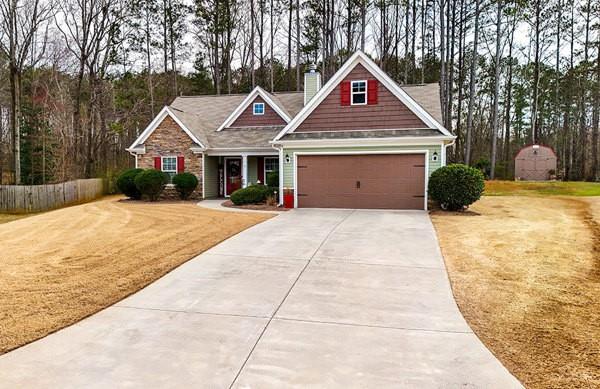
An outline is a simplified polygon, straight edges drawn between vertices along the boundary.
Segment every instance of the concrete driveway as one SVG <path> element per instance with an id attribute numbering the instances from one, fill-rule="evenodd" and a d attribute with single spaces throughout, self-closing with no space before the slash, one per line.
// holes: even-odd
<path id="1" fill-rule="evenodd" d="M 291 387 L 359 388 L 515 388 L 521 385 L 481 343 L 466 324 L 454 301 L 431 222 L 425 212 L 322 210 L 294 210 L 251 228 L 195 258 L 133 296 L 75 325 L 0 357 L 0 387 L 56 388 L 137 387 L 277 388 Z"/>

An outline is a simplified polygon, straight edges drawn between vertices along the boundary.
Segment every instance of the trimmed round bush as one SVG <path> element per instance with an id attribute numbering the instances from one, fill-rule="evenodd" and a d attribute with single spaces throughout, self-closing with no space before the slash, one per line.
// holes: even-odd
<path id="1" fill-rule="evenodd" d="M 137 175 L 143 171 L 143 169 L 136 168 L 134 169 L 129 169 L 122 172 L 117 178 L 116 185 L 120 192 L 121 192 L 129 198 L 138 200 L 141 199 L 141 193 L 138 189 L 135 183 L 135 179 Z"/>
<path id="2" fill-rule="evenodd" d="M 172 182 L 175 186 L 175 187 L 181 198 L 181 199 L 186 200 L 191 195 L 198 185 L 198 179 L 194 174 L 190 173 L 180 173 L 173 176 Z"/>
<path id="3" fill-rule="evenodd" d="M 137 188 L 141 193 L 141 194 L 147 198 L 151 201 L 156 201 L 160 196 L 165 186 L 168 182 L 168 176 L 164 173 L 158 170 L 152 169 L 148 169 L 138 174 L 135 178 L 135 184 Z"/>
<path id="4" fill-rule="evenodd" d="M 484 190 L 484 175 L 480 170 L 463 164 L 452 164 L 447 166 L 439 168 L 430 175 L 428 186 L 429 196 L 440 205 L 442 209 L 453 211 L 463 210 L 476 201 L 479 200 Z"/>
<path id="5" fill-rule="evenodd" d="M 272 194 L 272 191 L 268 187 L 261 185 L 253 185 L 245 188 L 239 189 L 232 193 L 230 197 L 231 201 L 236 205 L 253 204 L 261 203 L 265 202 L 268 195 Z"/>

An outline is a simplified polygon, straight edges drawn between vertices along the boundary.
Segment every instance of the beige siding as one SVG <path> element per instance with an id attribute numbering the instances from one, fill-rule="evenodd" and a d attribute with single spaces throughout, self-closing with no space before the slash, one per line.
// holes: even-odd
<path id="1" fill-rule="evenodd" d="M 219 193 L 219 157 L 205 156 L 205 167 L 204 171 L 205 177 L 204 176 L 205 188 L 205 197 L 207 198 L 218 197 Z"/>
<path id="2" fill-rule="evenodd" d="M 248 181 L 247 179 L 248 185 L 255 184 L 257 184 L 256 183 L 258 179 L 257 169 L 258 165 L 257 157 L 248 156 L 248 161 Z"/>

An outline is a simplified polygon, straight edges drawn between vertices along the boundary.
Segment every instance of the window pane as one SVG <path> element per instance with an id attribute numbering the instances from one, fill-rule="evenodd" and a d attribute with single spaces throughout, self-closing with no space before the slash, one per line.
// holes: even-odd
<path id="1" fill-rule="evenodd" d="M 265 171 L 267 172 L 278 171 L 279 167 L 278 160 L 278 158 L 265 158 Z"/>
<path id="2" fill-rule="evenodd" d="M 254 113 L 255 114 L 264 114 L 264 103 L 256 103 L 253 105 Z"/>
<path id="3" fill-rule="evenodd" d="M 364 104 L 366 101 L 366 93 L 357 93 L 352 95 L 353 99 L 352 100 L 352 104 Z"/>
<path id="4" fill-rule="evenodd" d="M 355 92 L 363 92 L 367 89 L 366 88 L 365 82 L 361 82 L 353 82 L 352 85 L 352 91 Z"/>
<path id="5" fill-rule="evenodd" d="M 177 161 L 176 157 L 164 157 L 162 160 L 162 171 L 167 172 L 176 172 L 177 168 Z"/>

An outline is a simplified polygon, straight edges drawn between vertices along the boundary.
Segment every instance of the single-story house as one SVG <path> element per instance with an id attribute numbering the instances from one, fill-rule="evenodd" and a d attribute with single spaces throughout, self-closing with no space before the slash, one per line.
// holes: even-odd
<path id="1" fill-rule="evenodd" d="M 399 86 L 366 55 L 359 51 L 352 55 L 325 85 L 321 85 L 321 75 L 313 68 L 304 75 L 304 92 L 269 93 L 258 86 L 248 94 L 178 97 L 162 110 L 127 150 L 135 157 L 137 167 L 158 169 L 171 174 L 183 171 L 191 172 L 199 177 L 199 195 L 203 198 L 227 197 L 237 189 L 265 181 L 270 172 L 279 172 L 279 201 L 283 204 L 285 192 L 296 207 L 408 209 L 427 209 L 427 181 L 430 174 L 446 162 L 446 149 L 456 139 L 442 124 L 438 84 Z"/>

